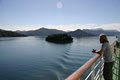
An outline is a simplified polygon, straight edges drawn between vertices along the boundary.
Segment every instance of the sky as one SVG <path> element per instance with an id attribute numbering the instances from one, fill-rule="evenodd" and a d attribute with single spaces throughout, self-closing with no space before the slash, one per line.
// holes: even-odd
<path id="1" fill-rule="evenodd" d="M 68 30 L 83 29 L 93 29 L 97 28 L 110 29 L 115 29 L 120 31 L 120 0 L 0 0 L 0 29 L 11 30 L 31 30 L 38 29 L 43 27 L 52 29 L 58 29 L 66 31 Z"/>

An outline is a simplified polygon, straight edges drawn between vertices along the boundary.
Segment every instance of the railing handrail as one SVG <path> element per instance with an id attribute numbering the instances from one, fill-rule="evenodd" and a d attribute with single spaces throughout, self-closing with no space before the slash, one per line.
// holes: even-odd
<path id="1" fill-rule="evenodd" d="M 66 80 L 77 80 L 90 68 L 95 62 L 98 58 L 100 58 L 101 55 L 97 54 L 93 57 L 87 62 L 83 65 L 77 70 L 75 72 L 65 79 Z"/>
<path id="2" fill-rule="evenodd" d="M 65 79 L 66 80 L 76 80 L 80 79 L 83 74 L 97 61 L 97 59 L 99 59 L 101 55 L 97 54 L 94 56 L 88 61 L 77 70 L 72 74 Z M 110 45 L 113 46 L 114 45 L 116 41 L 115 41 Z"/>

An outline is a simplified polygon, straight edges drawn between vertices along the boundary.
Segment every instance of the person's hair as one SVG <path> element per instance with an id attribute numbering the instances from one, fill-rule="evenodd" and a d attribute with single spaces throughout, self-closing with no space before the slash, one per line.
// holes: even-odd
<path id="1" fill-rule="evenodd" d="M 103 40 L 102 41 L 102 43 L 107 42 L 109 42 L 106 35 L 103 33 L 102 32 L 99 36 L 99 39 Z"/>

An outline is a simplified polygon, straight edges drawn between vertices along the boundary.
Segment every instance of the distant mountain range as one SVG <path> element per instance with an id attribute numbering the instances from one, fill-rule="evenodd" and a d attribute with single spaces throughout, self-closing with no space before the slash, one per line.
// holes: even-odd
<path id="1" fill-rule="evenodd" d="M 104 33 L 108 36 L 116 36 L 120 35 L 120 32 L 116 30 L 105 30 L 98 28 L 100 29 L 86 29 L 82 30 L 78 29 L 74 31 L 65 32 L 65 31 L 54 29 L 40 28 L 40 29 L 29 31 L 16 31 L 19 33 L 24 34 L 30 36 L 40 36 L 45 37 L 52 34 L 66 33 L 69 35 L 71 35 L 73 37 L 80 37 L 93 36 L 98 36 L 100 33 Z"/>
<path id="2" fill-rule="evenodd" d="M 45 37 L 52 34 L 56 34 L 65 33 L 73 37 L 78 37 L 91 36 L 95 36 L 91 34 L 86 32 L 79 29 L 78 29 L 74 31 L 65 32 L 65 31 L 54 29 L 40 28 L 40 29 L 29 31 L 16 31 L 19 33 L 24 34 L 30 36 L 40 36 Z"/>
<path id="3" fill-rule="evenodd" d="M 65 33 L 65 32 L 60 30 L 54 29 L 40 28 L 40 29 L 28 31 L 17 31 L 17 33 L 26 34 L 24 35 L 33 36 L 42 36 L 43 37 L 53 34 Z"/>
<path id="4" fill-rule="evenodd" d="M 94 35 L 88 32 L 83 31 L 83 30 L 78 29 L 74 31 L 67 32 L 68 35 L 75 37 L 81 37 L 90 36 L 94 36 Z"/>
<path id="5" fill-rule="evenodd" d="M 97 36 L 101 33 L 104 33 L 108 36 L 120 36 L 120 32 L 116 30 L 110 30 L 96 29 L 86 29 L 82 30 L 78 29 L 74 31 L 65 32 L 65 31 L 54 29 L 40 28 L 41 29 L 26 31 L 20 31 L 12 32 L 10 33 L 15 33 L 17 35 L 21 35 L 21 37 L 23 33 L 23 35 L 34 36 L 38 36 L 45 37 L 52 34 L 56 34 L 65 33 L 72 36 L 73 37 L 80 37 L 93 36 Z M 3 36 L 3 33 L 6 34 L 4 33 L 9 34 L 7 32 L 1 31 L 0 33 L 0 37 L 2 33 Z"/>
<path id="6" fill-rule="evenodd" d="M 108 36 L 116 36 L 120 35 L 120 32 L 116 30 L 104 30 L 100 28 L 96 29 L 84 29 L 83 31 L 87 32 L 88 33 L 95 34 L 93 35 L 97 36 L 101 33 L 104 33 Z"/>
<path id="7" fill-rule="evenodd" d="M 0 37 L 21 37 L 26 36 L 26 35 L 18 33 L 12 31 L 8 31 L 0 29 Z"/>

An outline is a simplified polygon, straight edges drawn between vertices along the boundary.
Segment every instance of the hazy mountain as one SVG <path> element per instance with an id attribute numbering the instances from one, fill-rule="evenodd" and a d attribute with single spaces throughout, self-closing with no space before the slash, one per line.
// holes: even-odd
<path id="1" fill-rule="evenodd" d="M 40 28 L 40 29 L 28 31 L 18 31 L 16 32 L 20 33 L 30 36 L 43 36 L 44 37 L 52 34 L 56 34 L 65 33 L 64 31 L 55 29 L 50 29 L 44 28 Z"/>
<path id="2" fill-rule="evenodd" d="M 71 31 L 67 32 L 55 29 L 54 29 L 40 28 L 40 29 L 29 31 L 17 31 L 17 32 L 30 36 L 40 36 L 45 37 L 49 35 L 54 34 L 67 33 L 67 34 L 72 36 L 73 37 L 77 37 L 90 36 L 94 36 L 92 34 L 85 32 L 79 29 L 75 31 Z"/>
<path id="3" fill-rule="evenodd" d="M 0 29 L 0 37 L 19 37 L 26 36 L 23 34 L 17 33 L 12 31 L 8 31 Z"/>
<path id="4" fill-rule="evenodd" d="M 40 29 L 28 31 L 16 31 L 19 33 L 24 34 L 30 36 L 40 36 L 45 37 L 49 35 L 54 34 L 66 33 L 71 36 L 74 37 L 78 37 L 91 36 L 98 36 L 100 33 L 104 33 L 109 36 L 113 36 L 120 35 L 120 32 L 116 30 L 104 30 L 100 28 L 96 29 L 86 29 L 82 30 L 78 29 L 74 31 L 65 32 L 65 31 L 54 29 L 40 28 Z"/>
<path id="5" fill-rule="evenodd" d="M 92 34 L 79 29 L 76 29 L 78 30 L 68 32 L 67 34 L 74 37 L 80 37 L 91 36 L 95 36 Z"/>
<path id="6" fill-rule="evenodd" d="M 116 30 L 104 30 L 100 28 L 96 29 L 86 29 L 82 30 L 88 33 L 90 33 L 96 36 L 97 36 L 101 33 L 104 33 L 108 36 L 115 36 L 120 35 L 120 32 Z"/>

